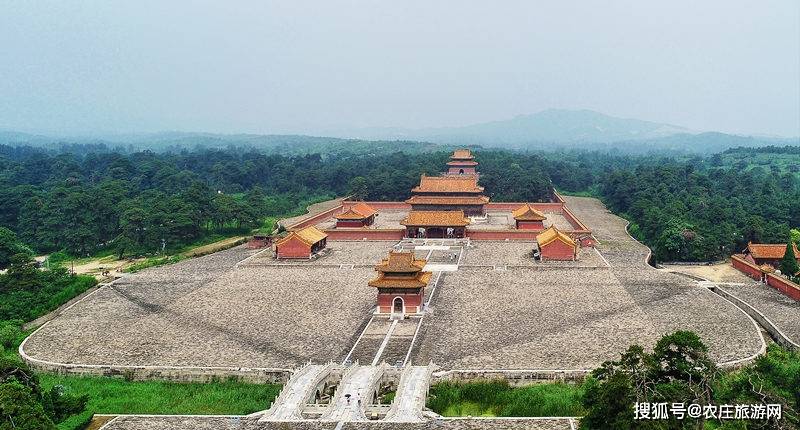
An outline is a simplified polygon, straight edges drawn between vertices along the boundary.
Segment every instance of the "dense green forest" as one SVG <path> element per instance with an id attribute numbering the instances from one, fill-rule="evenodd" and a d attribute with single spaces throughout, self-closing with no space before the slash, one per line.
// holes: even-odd
<path id="1" fill-rule="evenodd" d="M 174 153 L 52 153 L 26 148 L 0 147 L 0 225 L 13 231 L 38 252 L 65 250 L 74 255 L 84 256 L 111 246 L 121 254 L 152 252 L 189 243 L 211 232 L 228 229 L 247 231 L 258 226 L 262 217 L 285 214 L 302 202 L 320 196 L 346 195 L 362 183 L 361 197 L 372 200 L 403 200 L 423 173 L 436 174 L 446 162 L 448 153 L 420 154 L 391 153 L 378 155 L 329 154 L 324 158 L 320 155 L 284 156 L 232 149 Z M 509 153 L 498 152 L 486 155 L 483 182 L 496 198 L 518 200 L 546 200 L 549 195 L 549 181 L 538 157 L 524 157 L 518 160 Z"/>
<path id="2" fill-rule="evenodd" d="M 265 217 L 285 214 L 310 200 L 351 194 L 367 200 L 404 200 L 422 173 L 437 174 L 447 160 L 448 152 L 414 153 L 395 152 L 369 153 L 338 152 L 300 155 L 267 154 L 238 148 L 157 153 L 78 150 L 51 152 L 35 148 L 0 146 L 0 225 L 14 231 L 23 242 L 38 252 L 64 251 L 81 257 L 108 248 L 122 254 L 141 254 L 179 247 L 213 233 L 243 233 L 259 227 Z M 800 159 L 794 148 L 771 147 L 755 149 L 735 149 L 706 158 L 680 158 L 656 155 L 636 156 L 597 152 L 542 153 L 478 150 L 482 184 L 494 201 L 547 201 L 552 185 L 561 191 L 598 196 L 615 212 L 631 220 L 631 233 L 653 248 L 657 260 L 711 261 L 741 250 L 749 241 L 787 243 L 791 229 L 800 226 L 800 179 L 795 172 Z"/>

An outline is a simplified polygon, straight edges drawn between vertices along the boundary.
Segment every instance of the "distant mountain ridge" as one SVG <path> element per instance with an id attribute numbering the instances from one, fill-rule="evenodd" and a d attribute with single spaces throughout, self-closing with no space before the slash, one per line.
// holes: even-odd
<path id="1" fill-rule="evenodd" d="M 0 131 L 0 144 L 46 146 L 74 143 L 104 143 L 111 147 L 125 146 L 157 150 L 201 147 L 208 148 L 234 146 L 251 147 L 267 151 L 287 153 L 331 152 L 347 151 L 362 153 L 378 150 L 404 149 L 410 151 L 428 151 L 447 146 L 466 145 L 515 149 L 548 149 L 571 148 L 591 150 L 615 150 L 634 153 L 653 151 L 667 151 L 693 153 L 711 153 L 742 146 L 772 146 L 800 145 L 800 138 L 787 138 L 763 136 L 744 136 L 713 132 L 699 132 L 675 125 L 635 119 L 619 118 L 588 110 L 549 109 L 534 114 L 518 116 L 508 120 L 487 122 L 459 127 L 445 127 L 418 129 L 410 129 L 395 127 L 381 127 L 354 129 L 321 130 L 313 135 L 241 134 L 224 134 L 193 132 L 140 133 L 67 138 L 42 136 L 11 131 Z"/>
<path id="2" fill-rule="evenodd" d="M 351 137 L 373 139 L 403 139 L 424 140 L 440 143 L 470 143 L 497 146 L 516 146 L 534 143 L 604 143 L 658 138 L 676 134 L 693 134 L 690 129 L 673 125 L 635 119 L 618 118 L 589 110 L 573 110 L 549 109 L 534 114 L 520 115 L 508 120 L 494 121 L 458 127 L 446 127 L 421 129 L 379 128 L 335 132 L 336 137 Z"/>
<path id="3" fill-rule="evenodd" d="M 394 139 L 419 140 L 448 145 L 478 145 L 488 147 L 504 147 L 520 149 L 553 149 L 562 148 L 617 149 L 629 152 L 643 152 L 651 150 L 664 150 L 699 153 L 718 152 L 732 147 L 743 146 L 800 145 L 800 139 L 762 136 L 742 136 L 716 132 L 700 132 L 676 125 L 628 118 L 619 118 L 588 110 L 549 109 L 534 114 L 517 116 L 508 120 L 494 121 L 458 127 L 429 128 L 425 129 L 375 128 L 333 132 L 329 135 L 366 139 L 390 140 Z"/>

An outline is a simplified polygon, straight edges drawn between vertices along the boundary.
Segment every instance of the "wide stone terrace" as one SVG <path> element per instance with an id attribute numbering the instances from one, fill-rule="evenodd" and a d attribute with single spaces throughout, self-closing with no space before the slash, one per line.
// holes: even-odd
<path id="1" fill-rule="evenodd" d="M 546 270 L 517 268 L 500 271 L 484 268 L 463 267 L 457 272 L 447 274 L 432 303 L 433 311 L 421 328 L 421 345 L 413 357 L 416 364 L 431 360 L 445 368 L 474 369 L 592 369 L 607 359 L 614 359 L 633 342 L 650 348 L 661 335 L 678 330 L 694 330 L 709 345 L 711 354 L 718 362 L 746 359 L 759 352 L 763 345 L 759 330 L 743 312 L 730 303 L 688 278 L 654 269 L 645 263 L 648 249 L 626 234 L 625 220 L 610 214 L 597 199 L 567 198 L 568 205 L 596 234 L 600 242 L 598 249 L 612 267 L 600 268 L 563 267 Z M 479 242 L 474 250 L 468 250 L 464 261 L 492 261 L 492 252 L 481 255 Z M 476 260 L 470 255 L 477 250 Z"/>
<path id="2" fill-rule="evenodd" d="M 253 253 L 242 247 L 127 276 L 112 286 L 103 288 L 49 323 L 31 337 L 24 350 L 34 358 L 64 363 L 169 366 L 292 368 L 311 360 L 318 362 L 343 359 L 365 326 L 375 303 L 375 290 L 365 285 L 374 274 L 372 267 L 393 246 L 393 242 L 331 242 L 330 260 L 336 264 L 313 263 L 293 266 L 257 265 L 235 266 Z M 589 369 L 618 354 L 633 342 L 649 346 L 662 334 L 683 328 L 697 331 L 711 347 L 711 354 L 721 362 L 747 357 L 759 351 L 761 337 L 749 319 L 730 303 L 687 278 L 653 269 L 643 262 L 648 250 L 625 234 L 624 221 L 608 213 L 597 200 L 585 199 L 568 203 L 600 237 L 599 251 L 610 261 L 612 267 L 510 267 L 497 271 L 490 267 L 467 267 L 471 261 L 520 261 L 524 244 L 481 242 L 464 252 L 461 270 L 444 275 L 431 303 L 433 312 L 424 318 L 413 361 L 425 364 L 431 359 L 443 368 Z M 460 247 L 428 251 L 433 261 L 452 262 Z M 336 265 L 355 264 L 354 270 Z"/>
<path id="3" fill-rule="evenodd" d="M 123 278 L 112 286 L 101 289 L 42 328 L 28 340 L 24 350 L 34 358 L 62 363 L 170 366 L 206 366 L 278 368 L 292 368 L 312 359 L 319 362 L 342 359 L 366 321 L 375 301 L 375 291 L 365 286 L 374 273 L 370 267 L 353 269 L 289 267 L 260 267 L 234 268 L 235 263 L 249 254 L 242 247 L 211 255 L 145 271 Z"/>
<path id="4" fill-rule="evenodd" d="M 423 324 L 423 342 L 413 362 L 424 363 L 430 360 L 446 369 L 592 369 L 604 361 L 615 358 L 633 342 L 649 344 L 660 335 L 647 316 L 630 297 L 609 270 L 569 269 L 552 270 L 516 269 L 501 271 L 479 268 L 465 268 L 456 272 L 447 274 L 432 304 L 433 312 Z"/>
<path id="5" fill-rule="evenodd" d="M 800 302 L 796 301 L 773 288 L 761 283 L 750 281 L 749 282 L 736 285 L 722 285 L 720 288 L 736 296 L 758 310 L 775 325 L 794 343 L 800 345 Z"/>
<path id="6" fill-rule="evenodd" d="M 476 220 L 468 226 L 468 229 L 477 230 L 492 230 L 515 229 L 516 224 L 511 211 L 487 211 L 486 216 L 486 220 Z M 568 231 L 576 229 L 560 212 L 551 212 L 543 212 L 546 217 L 543 223 L 545 228 L 555 225 L 559 229 L 563 231 Z"/>

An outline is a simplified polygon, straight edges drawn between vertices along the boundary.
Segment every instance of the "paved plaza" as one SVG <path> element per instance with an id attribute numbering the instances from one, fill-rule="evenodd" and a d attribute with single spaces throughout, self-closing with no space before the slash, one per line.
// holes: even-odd
<path id="1" fill-rule="evenodd" d="M 648 249 L 626 235 L 624 220 L 608 213 L 596 199 L 569 198 L 568 205 L 597 233 L 599 253 L 584 247 L 577 262 L 536 262 L 527 257 L 531 242 L 474 241 L 464 249 L 460 269 L 444 275 L 421 327 L 411 361 L 425 364 L 429 359 L 445 369 L 592 369 L 634 343 L 650 346 L 662 334 L 683 328 L 698 332 L 709 346 L 713 357 L 722 362 L 746 358 L 760 350 L 760 334 L 742 311 L 690 279 L 651 268 L 644 262 Z M 25 352 L 34 358 L 62 363 L 85 364 L 258 367 L 263 368 L 293 368 L 309 361 L 341 360 L 353 346 L 372 313 L 376 292 L 365 284 L 374 274 L 372 267 L 396 244 L 392 242 L 330 241 L 330 250 L 320 259 L 279 263 L 266 252 L 235 265 L 256 253 L 242 247 L 130 275 L 88 297 L 34 334 L 25 345 Z M 454 246 L 449 250 L 417 250 L 435 262 L 454 263 L 462 247 Z M 777 322 L 792 328 L 792 315 Z"/>

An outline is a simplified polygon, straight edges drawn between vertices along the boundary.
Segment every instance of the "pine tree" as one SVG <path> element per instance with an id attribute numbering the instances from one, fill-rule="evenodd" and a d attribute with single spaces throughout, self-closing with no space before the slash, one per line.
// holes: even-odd
<path id="1" fill-rule="evenodd" d="M 788 276 L 792 276 L 796 274 L 800 271 L 800 266 L 798 266 L 797 260 L 792 242 L 788 242 L 786 250 L 780 264 L 780 269 L 783 274 Z"/>

